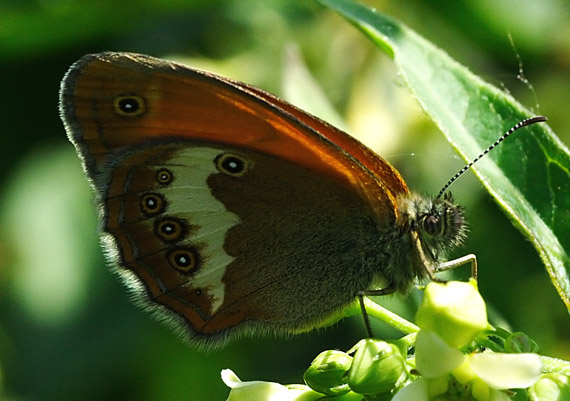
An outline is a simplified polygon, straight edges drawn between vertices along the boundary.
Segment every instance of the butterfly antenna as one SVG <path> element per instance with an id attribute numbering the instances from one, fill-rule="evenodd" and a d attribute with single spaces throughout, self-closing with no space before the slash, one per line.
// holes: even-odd
<path id="1" fill-rule="evenodd" d="M 517 123 L 474 159 L 455 174 L 443 187 L 439 192 L 436 198 L 440 198 L 449 187 L 464 173 L 478 161 L 489 152 L 503 141 L 509 136 L 519 129 L 526 126 L 540 122 L 544 122 L 547 121 L 547 118 L 543 116 L 537 116 L 528 118 Z"/>

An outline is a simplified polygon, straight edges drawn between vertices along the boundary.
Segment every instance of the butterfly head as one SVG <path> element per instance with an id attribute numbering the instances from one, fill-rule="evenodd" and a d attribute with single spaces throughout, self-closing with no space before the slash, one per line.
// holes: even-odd
<path id="1" fill-rule="evenodd" d="M 450 193 L 441 198 L 430 198 L 425 196 L 413 195 L 401 198 L 399 204 L 400 218 L 402 219 L 399 223 L 405 232 L 411 233 L 413 240 L 421 244 L 422 252 L 425 258 L 422 264 L 434 265 L 449 252 L 463 243 L 467 233 L 467 225 L 462 207 L 454 202 Z M 420 278 L 425 275 L 425 271 L 417 271 Z"/>
<path id="2" fill-rule="evenodd" d="M 508 137 L 520 128 L 539 122 L 545 122 L 547 117 L 537 116 L 522 120 L 515 125 L 461 169 L 444 185 L 436 197 L 432 199 L 411 196 L 407 202 L 401 202 L 405 223 L 404 227 L 412 233 L 413 240 L 424 270 L 416 271 L 417 277 L 421 278 L 427 275 L 434 279 L 433 272 L 438 269 L 438 262 L 442 256 L 462 244 L 466 236 L 467 228 L 464 217 L 462 207 L 454 203 L 452 195 L 447 191 L 450 186 L 476 163 Z"/>
<path id="3" fill-rule="evenodd" d="M 443 198 L 437 198 L 426 201 L 425 200 L 415 203 L 415 213 L 414 228 L 418 233 L 421 240 L 432 259 L 437 260 L 438 254 L 445 254 L 456 247 L 462 244 L 466 236 L 467 228 L 462 207 L 455 203 L 451 194 L 447 193 Z"/>
<path id="4" fill-rule="evenodd" d="M 428 277 L 435 279 L 433 273 L 439 271 L 450 268 L 450 262 L 442 263 L 443 258 L 451 251 L 463 243 L 467 232 L 467 227 L 462 208 L 455 203 L 450 193 L 446 192 L 451 185 L 478 161 L 518 129 L 539 122 L 545 122 L 547 117 L 537 116 L 520 121 L 455 174 L 442 188 L 435 198 L 431 198 L 406 193 L 399 198 L 397 202 L 398 219 L 396 223 L 401 241 L 396 241 L 399 248 L 392 248 L 393 256 L 390 261 L 394 268 L 388 270 L 386 275 L 390 284 L 388 293 L 395 291 L 405 292 L 409 290 L 413 278 L 423 279 Z M 402 254 L 401 249 L 405 250 Z"/>
<path id="5" fill-rule="evenodd" d="M 391 255 L 381 273 L 390 285 L 382 293 L 400 292 L 408 293 L 416 279 L 422 280 L 428 278 L 433 278 L 433 273 L 440 270 L 440 265 L 451 251 L 462 244 L 466 236 L 467 226 L 463 212 L 463 208 L 455 202 L 450 194 L 439 198 L 434 198 L 409 193 L 400 197 L 397 202 L 398 216 L 396 223 L 399 240 L 392 242 L 388 247 Z"/>

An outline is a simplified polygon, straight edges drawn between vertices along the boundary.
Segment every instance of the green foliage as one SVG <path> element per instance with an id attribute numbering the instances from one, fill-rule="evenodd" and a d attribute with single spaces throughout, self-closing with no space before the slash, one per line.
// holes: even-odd
<path id="1" fill-rule="evenodd" d="M 534 114 L 525 108 L 510 95 L 487 83 L 453 60 L 447 54 L 418 35 L 407 27 L 390 18 L 349 0 L 319 0 L 324 4 L 340 13 L 368 36 L 379 47 L 393 58 L 401 76 L 428 115 L 436 122 L 451 144 L 468 160 L 472 160 L 497 138 L 497 133 L 506 131 L 517 122 Z M 486 158 L 472 167 L 482 182 L 523 233 L 531 240 L 541 257 L 561 298 L 570 310 L 570 189 L 570 153 L 566 147 L 545 123 L 528 128 L 528 133 L 520 134 L 503 144 Z"/>

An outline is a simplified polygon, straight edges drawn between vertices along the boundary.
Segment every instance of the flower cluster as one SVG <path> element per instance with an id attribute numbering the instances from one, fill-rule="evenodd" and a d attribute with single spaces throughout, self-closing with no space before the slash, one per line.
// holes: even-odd
<path id="1" fill-rule="evenodd" d="M 485 304 L 477 290 L 475 281 L 469 283 L 453 282 L 444 284 L 430 283 L 426 288 L 422 302 L 416 317 L 416 322 L 420 328 L 415 345 L 415 356 L 416 370 L 421 374 L 420 378 L 404 388 L 396 394 L 393 401 L 408 401 L 468 399 L 479 401 L 496 401 L 511 400 L 510 394 L 502 390 L 531 387 L 539 379 L 542 371 L 542 363 L 539 356 L 533 353 L 503 353 L 480 349 L 466 354 L 461 350 L 468 346 L 488 328 Z"/>
<path id="2" fill-rule="evenodd" d="M 485 401 L 509 401 L 516 393 L 514 389 L 528 389 L 528 396 L 534 400 L 562 400 L 564 396 L 570 394 L 570 381 L 567 375 L 551 373 L 542 375 L 543 367 L 542 359 L 534 352 L 533 343 L 524 335 L 508 335 L 500 347 L 488 339 L 501 331 L 492 329 L 488 324 L 485 304 L 477 290 L 476 283 L 472 281 L 468 283 L 455 282 L 427 284 L 416 319 L 420 331 L 408 335 L 399 340 L 389 342 L 371 339 L 362 340 L 348 352 L 329 350 L 318 355 L 304 375 L 305 385 L 292 385 L 286 386 L 276 383 L 254 381 L 243 382 L 230 370 L 223 370 L 222 379 L 231 389 L 228 401 L 309 401 L 313 400 L 348 401 L 443 401 L 462 400 Z"/>

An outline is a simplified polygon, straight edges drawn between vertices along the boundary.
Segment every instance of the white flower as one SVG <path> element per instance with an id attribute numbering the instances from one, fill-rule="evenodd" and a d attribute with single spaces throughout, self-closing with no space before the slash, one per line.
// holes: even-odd
<path id="1" fill-rule="evenodd" d="M 397 392 L 392 401 L 429 401 L 430 396 L 429 395 L 428 380 L 424 378 L 421 378 L 407 385 Z"/>
<path id="2" fill-rule="evenodd" d="M 301 385 L 285 386 L 278 383 L 270 382 L 256 381 L 242 382 L 232 370 L 228 369 L 224 369 L 221 373 L 222 380 L 231 389 L 227 401 L 294 401 L 299 400 L 306 401 L 317 400 L 323 397 L 323 395 L 313 391 L 309 387 Z"/>
<path id="3" fill-rule="evenodd" d="M 525 353 L 511 354 L 489 352 L 477 354 L 467 356 L 467 362 L 476 375 L 491 387 L 496 389 L 527 388 L 534 384 L 540 377 L 542 369 L 542 362 L 537 354 Z"/>
<path id="4" fill-rule="evenodd" d="M 447 375 L 451 374 L 459 384 L 471 384 L 471 396 L 478 401 L 501 401 L 510 399 L 502 390 L 516 388 L 526 388 L 532 386 L 540 377 L 542 369 L 542 363 L 538 355 L 527 353 L 514 354 L 496 353 L 489 351 L 478 354 L 464 355 L 458 350 L 448 345 L 436 334 L 426 330 L 420 330 L 416 342 L 416 367 L 423 377 L 397 393 L 392 401 L 426 401 L 433 397 L 447 392 Z"/>

